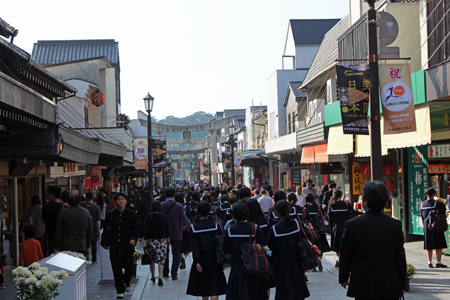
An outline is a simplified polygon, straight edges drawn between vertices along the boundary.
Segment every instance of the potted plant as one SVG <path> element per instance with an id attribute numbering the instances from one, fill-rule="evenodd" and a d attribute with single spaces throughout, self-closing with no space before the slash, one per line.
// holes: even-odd
<path id="1" fill-rule="evenodd" d="M 48 274 L 48 269 L 44 267 L 40 267 L 40 263 L 34 263 L 28 267 L 19 267 L 13 270 L 12 272 L 15 277 L 13 281 L 16 285 L 17 291 L 16 299 L 21 300 L 50 300 L 60 295 L 58 292 L 58 287 L 62 285 L 63 281 L 61 280 L 69 278 L 67 272 L 63 270 L 59 271 L 52 271 Z"/>
<path id="2" fill-rule="evenodd" d="M 407 262 L 406 280 L 406 284 L 405 291 L 410 291 L 410 279 L 411 279 L 415 276 L 417 272 L 415 267 L 411 264 Z"/>

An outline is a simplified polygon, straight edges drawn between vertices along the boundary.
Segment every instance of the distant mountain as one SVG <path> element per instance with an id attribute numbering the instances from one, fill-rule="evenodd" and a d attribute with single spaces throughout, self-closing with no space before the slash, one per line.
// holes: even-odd
<path id="1" fill-rule="evenodd" d="M 195 112 L 194 114 L 184 117 L 181 118 L 172 116 L 168 116 L 164 119 L 158 120 L 156 118 L 152 117 L 152 121 L 164 124 L 181 125 L 190 125 L 209 122 L 210 120 L 214 118 L 214 115 L 200 111 L 199 112 Z"/>

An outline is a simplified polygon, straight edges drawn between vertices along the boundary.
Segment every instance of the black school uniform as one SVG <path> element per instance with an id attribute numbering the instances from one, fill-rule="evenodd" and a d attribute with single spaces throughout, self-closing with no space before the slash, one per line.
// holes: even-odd
<path id="1" fill-rule="evenodd" d="M 251 219 L 246 220 L 250 223 L 253 223 L 259 226 L 259 228 L 261 228 L 264 238 L 264 240 L 266 240 L 268 235 L 269 229 L 269 223 L 267 219 L 264 215 L 258 215 L 258 216 L 255 220 Z"/>
<path id="2" fill-rule="evenodd" d="M 185 254 L 191 252 L 191 246 L 190 233 L 189 235 L 190 229 L 190 224 L 193 223 L 192 214 L 190 205 L 186 204 L 184 207 L 188 223 L 185 230 L 183 230 L 181 248 L 181 253 Z"/>
<path id="3" fill-rule="evenodd" d="M 191 202 L 190 206 L 191 208 L 191 215 L 193 220 L 195 220 L 195 219 L 197 215 L 197 207 L 199 203 L 200 202 Z"/>
<path id="4" fill-rule="evenodd" d="M 276 224 L 280 221 L 278 217 L 275 212 L 275 211 L 273 206 L 270 210 L 269 215 L 269 222 L 270 226 L 274 226 Z M 290 215 L 291 219 L 295 219 L 296 218 L 297 210 L 295 206 L 293 207 L 291 207 L 291 211 Z"/>
<path id="5" fill-rule="evenodd" d="M 191 269 L 186 294 L 199 297 L 222 295 L 226 293 L 226 279 L 223 270 L 223 266 L 217 263 L 217 259 L 215 241 L 215 235 L 221 235 L 222 233 L 218 225 L 214 221 L 207 219 L 203 219 L 194 224 L 191 225 L 190 236 L 192 242 L 193 262 Z M 196 267 L 197 263 L 203 268 L 202 273 L 198 272 Z"/>
<path id="6" fill-rule="evenodd" d="M 332 251 L 328 243 L 325 233 L 321 232 L 320 231 L 320 236 L 318 240 L 314 242 L 313 243 L 320 249 L 322 253 L 328 252 Z M 317 225 L 315 221 L 316 216 L 319 214 L 319 205 L 315 203 L 311 204 L 306 203 L 305 207 L 309 214 L 311 221 L 316 228 Z"/>
<path id="7" fill-rule="evenodd" d="M 340 251 L 341 238 L 344 230 L 345 221 L 349 220 L 350 210 L 349 212 L 350 206 L 347 202 L 340 200 L 342 201 L 338 201 L 333 205 L 328 205 L 328 215 L 331 227 L 332 227 L 331 242 L 331 247 L 333 251 L 338 252 Z"/>
<path id="8" fill-rule="evenodd" d="M 424 249 L 426 250 L 439 249 L 443 249 L 447 248 L 447 244 L 445 240 L 444 232 L 436 231 L 437 230 L 432 230 L 428 228 L 429 220 L 428 216 L 430 212 L 434 212 L 436 208 L 440 213 L 445 215 L 446 209 L 444 204 L 433 199 L 430 200 L 425 200 L 421 205 L 421 215 L 423 223 L 424 231 Z"/>
<path id="9" fill-rule="evenodd" d="M 226 224 L 226 222 L 232 218 L 231 215 L 231 204 L 227 202 L 228 203 L 222 203 L 218 206 L 217 211 L 217 215 L 221 218 L 222 222 L 222 224 Z"/>
<path id="10" fill-rule="evenodd" d="M 239 222 L 225 230 L 225 238 L 224 251 L 232 255 L 232 266 L 229 277 L 226 295 L 226 300 L 235 300 L 239 299 L 246 300 L 267 300 L 268 298 L 267 291 L 265 286 L 264 277 L 255 275 L 245 274 L 242 270 L 243 264 L 241 259 L 240 246 L 249 241 L 252 229 L 252 224 L 248 222 Z M 261 229 L 257 226 L 256 233 L 256 242 L 262 245 L 266 244 Z"/>
<path id="11" fill-rule="evenodd" d="M 291 220 L 288 226 L 283 222 L 279 222 L 269 230 L 268 243 L 269 248 L 273 251 L 273 260 L 275 261 L 276 283 L 276 290 L 275 299 L 277 300 L 304 299 L 310 296 L 310 294 L 305 281 L 305 273 L 302 267 L 299 257 L 299 253 L 297 248 L 297 244 L 303 235 L 300 228 L 300 223 L 296 220 Z"/>

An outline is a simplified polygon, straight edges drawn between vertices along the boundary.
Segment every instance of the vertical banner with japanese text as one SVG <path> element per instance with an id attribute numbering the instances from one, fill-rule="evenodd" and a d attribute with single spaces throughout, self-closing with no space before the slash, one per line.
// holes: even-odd
<path id="1" fill-rule="evenodd" d="M 369 135 L 367 117 L 369 106 L 370 78 L 369 69 L 369 65 L 341 65 L 336 67 L 337 79 L 337 84 L 339 93 L 342 122 L 344 134 L 350 134 Z"/>
<path id="2" fill-rule="evenodd" d="M 218 175 L 218 170 L 217 163 L 211 163 L 211 175 L 216 176 L 214 175 Z"/>
<path id="3" fill-rule="evenodd" d="M 379 69 L 380 97 L 382 104 L 384 123 L 384 134 L 395 134 L 416 131 L 415 112 L 412 89 L 411 91 L 411 81 L 410 64 L 380 64 Z"/>
<path id="4" fill-rule="evenodd" d="M 145 139 L 134 139 L 134 158 L 135 168 L 138 169 L 147 169 L 148 167 L 147 159 L 148 157 L 148 141 L 145 137 Z"/>
<path id="5" fill-rule="evenodd" d="M 201 162 L 199 162 L 200 171 L 200 175 L 202 176 L 206 175 L 204 173 L 204 164 L 201 160 Z"/>
<path id="6" fill-rule="evenodd" d="M 167 157 L 166 144 L 166 140 L 162 138 L 156 138 L 152 139 L 153 162 L 153 167 L 155 168 L 160 167 L 164 167 L 166 162 Z"/>
<path id="7" fill-rule="evenodd" d="M 362 194 L 363 182 L 363 177 L 361 173 L 361 165 L 352 165 L 352 177 L 353 195 L 360 195 Z"/>
<path id="8" fill-rule="evenodd" d="M 222 158 L 224 166 L 224 171 L 227 172 L 231 172 L 232 170 L 232 162 L 233 164 L 232 158 L 232 154 L 230 153 L 223 152 L 222 154 Z"/>
<path id="9" fill-rule="evenodd" d="M 408 148 L 408 154 L 407 158 L 408 164 L 408 179 L 409 197 L 407 204 L 409 207 L 409 233 L 412 234 L 424 235 L 422 218 L 421 217 L 421 204 L 424 198 L 426 190 L 429 186 L 428 170 L 427 166 L 428 162 L 427 150 L 427 146 L 418 146 L 416 147 Z"/>
<path id="10" fill-rule="evenodd" d="M 239 170 L 240 166 L 243 156 L 243 152 L 241 151 L 237 152 L 235 152 L 235 169 L 238 170 Z"/>

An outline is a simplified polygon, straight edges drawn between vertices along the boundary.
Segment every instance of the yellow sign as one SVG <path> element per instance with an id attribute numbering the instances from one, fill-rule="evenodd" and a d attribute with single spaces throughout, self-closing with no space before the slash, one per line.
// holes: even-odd
<path id="1" fill-rule="evenodd" d="M 361 173 L 361 168 L 360 170 L 361 165 L 352 165 L 352 179 L 353 195 L 360 195 L 362 194 L 363 182 L 363 177 Z"/>
<path id="2" fill-rule="evenodd" d="M 148 140 L 146 139 L 135 139 L 134 142 L 134 158 L 135 168 L 138 169 L 147 169 L 148 167 L 148 162 L 147 164 L 148 156 Z"/>

